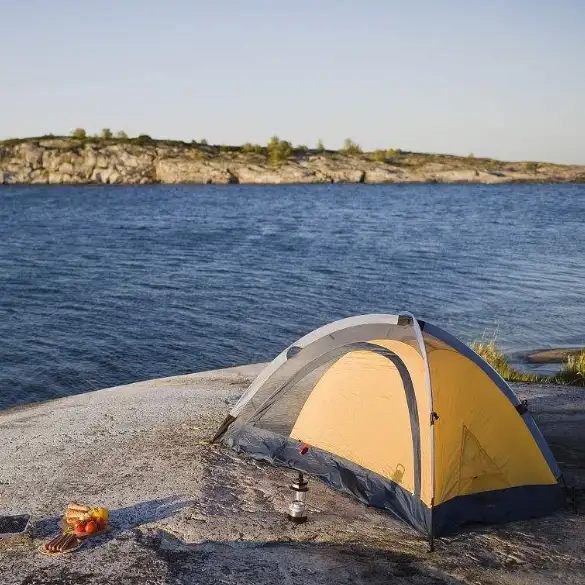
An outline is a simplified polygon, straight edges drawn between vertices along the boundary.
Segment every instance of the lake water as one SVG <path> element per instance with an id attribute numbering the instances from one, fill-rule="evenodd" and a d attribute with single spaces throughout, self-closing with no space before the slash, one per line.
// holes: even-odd
<path id="1" fill-rule="evenodd" d="M 409 311 L 443 327 L 466 341 L 495 334 L 504 349 L 514 350 L 585 343 L 585 185 L 537 185 L 487 186 L 439 185 L 233 186 L 160 186 L 0 187 L 0 408 L 151 378 L 271 359 L 289 343 L 314 328 L 335 319 L 360 313 Z"/>

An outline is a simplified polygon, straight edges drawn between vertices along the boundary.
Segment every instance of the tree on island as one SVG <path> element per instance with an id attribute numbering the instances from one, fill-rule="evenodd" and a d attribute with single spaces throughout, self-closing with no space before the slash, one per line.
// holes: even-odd
<path id="1" fill-rule="evenodd" d="M 350 138 L 345 138 L 343 147 L 340 151 L 344 153 L 349 155 L 354 154 L 358 154 L 362 153 L 361 147 Z"/>
<path id="2" fill-rule="evenodd" d="M 72 137 L 78 139 L 85 139 L 87 138 L 87 134 L 85 129 L 81 128 L 77 128 L 71 132 Z"/>
<path id="3" fill-rule="evenodd" d="M 316 150 L 321 153 L 324 153 L 326 149 L 323 142 L 320 138 L 317 143 Z"/>
<path id="4" fill-rule="evenodd" d="M 144 145 L 149 144 L 153 142 L 153 139 L 148 135 L 142 134 L 140 135 L 134 139 L 136 143 L 140 145 Z"/>
<path id="5" fill-rule="evenodd" d="M 113 132 L 108 128 L 103 128 L 101 131 L 100 136 L 102 139 L 106 139 L 106 140 L 114 138 L 113 137 Z"/>
<path id="6" fill-rule="evenodd" d="M 116 133 L 116 138 L 119 139 L 124 140 L 128 139 L 128 136 L 125 131 L 121 130 Z"/>
<path id="7" fill-rule="evenodd" d="M 272 137 L 267 146 L 267 150 L 272 163 L 272 164 L 277 165 L 285 161 L 292 155 L 293 151 L 291 143 L 287 141 L 281 140 L 276 135 Z"/>
<path id="8" fill-rule="evenodd" d="M 378 162 L 383 162 L 386 160 L 387 156 L 387 151 L 379 149 L 374 152 L 374 160 Z"/>

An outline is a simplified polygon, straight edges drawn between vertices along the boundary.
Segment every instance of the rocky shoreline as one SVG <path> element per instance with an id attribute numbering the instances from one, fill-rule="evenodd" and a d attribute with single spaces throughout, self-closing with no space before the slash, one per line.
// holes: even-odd
<path id="1" fill-rule="evenodd" d="M 221 585 L 286 583 L 358 585 L 395 584 L 445 585 L 477 583 L 484 585 L 570 585 L 584 582 L 585 570 L 585 515 L 566 509 L 550 517 L 495 526 L 478 526 L 438 540 L 436 552 L 429 555 L 425 539 L 389 514 L 365 506 L 310 478 L 308 500 L 310 521 L 297 527 L 286 519 L 292 472 L 247 459 L 208 441 L 232 405 L 261 370 L 261 363 L 233 368 L 150 381 L 68 397 L 0 412 L 0 513 L 32 513 L 33 531 L 26 539 L 0 541 L 0 572 L 2 585 L 72 585 L 204 583 Z M 568 484 L 582 489 L 585 481 L 585 398 L 581 388 L 526 384 L 512 384 L 519 397 L 528 399 L 530 408 L 559 463 Z M 112 532 L 94 538 L 73 554 L 49 559 L 38 548 L 56 533 L 59 516 L 70 500 L 106 506 L 111 509 Z"/>
<path id="2" fill-rule="evenodd" d="M 205 144 L 145 139 L 86 139 L 47 137 L 0 141 L 0 184 L 180 184 L 184 183 L 207 184 L 238 184 L 383 183 L 476 183 L 493 184 L 504 183 L 585 182 L 585 166 L 527 162 L 505 162 L 487 159 L 395 151 L 351 154 L 341 152 L 294 149 L 276 164 L 270 159 L 266 148 L 257 147 L 253 152 L 243 147 L 210 146 Z"/>

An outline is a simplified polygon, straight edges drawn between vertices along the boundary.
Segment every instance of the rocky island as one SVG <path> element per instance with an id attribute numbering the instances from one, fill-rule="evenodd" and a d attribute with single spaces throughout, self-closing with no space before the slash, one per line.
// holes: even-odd
<path id="1" fill-rule="evenodd" d="M 308 496 L 309 522 L 297 526 L 286 519 L 294 473 L 248 459 L 209 441 L 227 412 L 263 367 L 259 364 L 144 382 L 0 411 L 0 512 L 32 514 L 32 534 L 19 540 L 0 541 L 0 582 L 4 585 L 47 585 L 240 584 L 302 583 L 306 585 L 413 583 L 424 585 L 471 584 L 494 585 L 576 585 L 585 582 L 585 515 L 580 504 L 576 514 L 571 505 L 550 517 L 498 525 L 472 526 L 460 533 L 439 539 L 435 553 L 429 554 L 426 539 L 389 514 L 368 507 L 310 478 Z M 512 384 L 519 397 L 526 399 L 568 482 L 582 492 L 585 478 L 585 399 L 581 388 L 531 384 Z M 58 531 L 57 521 L 70 500 L 110 507 L 112 531 L 89 541 L 77 552 L 55 558 L 44 557 L 38 549 Z"/>
<path id="2" fill-rule="evenodd" d="M 529 162 L 506 162 L 482 158 L 406 152 L 394 149 L 364 152 L 349 139 L 340 151 L 331 151 L 324 148 L 293 147 L 290 143 L 274 137 L 267 146 L 247 144 L 243 146 L 212 146 L 203 141 L 190 143 L 166 140 L 155 140 L 147 136 L 114 138 L 110 133 L 103 137 L 49 137 L 13 139 L 0 142 L 0 184 L 178 184 L 182 183 L 213 184 L 245 183 L 254 184 L 359 183 L 484 183 L 489 184 L 519 182 L 585 182 L 585 166 Z"/>

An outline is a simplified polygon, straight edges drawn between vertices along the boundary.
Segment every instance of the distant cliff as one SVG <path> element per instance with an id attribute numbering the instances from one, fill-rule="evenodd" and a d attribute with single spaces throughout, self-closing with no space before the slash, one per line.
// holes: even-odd
<path id="1" fill-rule="evenodd" d="M 0 141 L 0 184 L 103 184 L 198 183 L 202 184 L 253 183 L 277 184 L 282 183 L 396 183 L 429 182 L 450 183 L 461 182 L 486 183 L 525 182 L 585 182 L 585 166 L 574 166 L 527 162 L 510 163 L 486 159 L 394 151 L 370 153 L 350 153 L 301 149 L 290 149 L 276 159 L 267 148 L 229 147 L 148 139 L 114 139 L 46 137 Z"/>

